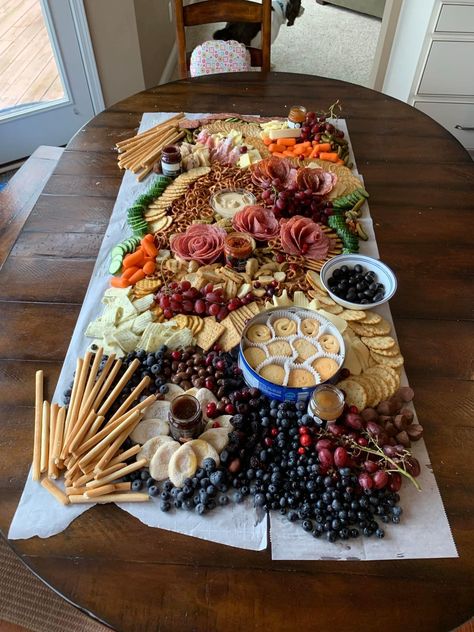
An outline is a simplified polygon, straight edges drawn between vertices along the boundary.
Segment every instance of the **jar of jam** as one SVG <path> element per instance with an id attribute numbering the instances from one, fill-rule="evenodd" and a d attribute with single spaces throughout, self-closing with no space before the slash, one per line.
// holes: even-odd
<path id="1" fill-rule="evenodd" d="M 164 175 L 173 178 L 177 177 L 181 173 L 182 169 L 181 154 L 180 149 L 175 145 L 169 145 L 164 147 L 162 151 L 161 164 L 161 170 Z"/>
<path id="2" fill-rule="evenodd" d="M 245 271 L 246 263 L 256 246 L 254 239 L 248 234 L 240 232 L 232 232 L 224 239 L 224 251 L 226 263 L 228 266 L 239 272 Z"/>
<path id="3" fill-rule="evenodd" d="M 171 436 L 176 440 L 182 442 L 197 438 L 203 431 L 203 418 L 200 403 L 196 398 L 190 395 L 184 394 L 176 397 L 171 403 L 170 410 L 168 416 Z"/>
<path id="4" fill-rule="evenodd" d="M 344 396 L 341 390 L 330 384 L 323 384 L 316 387 L 308 404 L 308 413 L 313 416 L 325 421 L 334 421 L 342 414 L 344 406 Z"/>
<path id="5" fill-rule="evenodd" d="M 306 115 L 307 111 L 305 107 L 300 105 L 296 105 L 291 107 L 288 116 L 288 127 L 293 128 L 301 128 L 304 123 L 306 119 Z"/>

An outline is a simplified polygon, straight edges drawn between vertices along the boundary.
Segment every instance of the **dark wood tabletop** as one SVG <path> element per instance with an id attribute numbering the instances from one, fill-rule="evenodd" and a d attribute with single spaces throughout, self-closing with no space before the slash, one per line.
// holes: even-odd
<path id="1" fill-rule="evenodd" d="M 340 98 L 359 168 L 366 181 L 381 258 L 395 270 L 400 286 L 391 306 L 409 380 L 415 391 L 415 406 L 424 429 L 427 446 L 460 558 L 365 562 L 271 561 L 270 551 L 250 552 L 147 527 L 115 506 L 97 506 L 86 512 L 61 533 L 51 538 L 10 542 L 14 549 L 35 573 L 67 599 L 117 629 L 125 631 L 316 630 L 320 632 L 340 630 L 448 631 L 474 615 L 473 495 L 474 482 L 473 293 L 473 257 L 474 167 L 469 155 L 447 131 L 416 109 L 379 93 L 348 83 L 306 75 L 246 73 L 204 77 L 167 84 L 130 97 L 93 118 L 69 143 L 0 272 L 0 529 L 6 535 L 31 463 L 34 417 L 34 373 L 43 368 L 48 384 L 45 397 L 51 397 L 123 175 L 117 167 L 113 144 L 135 133 L 143 112 L 160 111 L 234 112 L 281 116 L 294 102 L 319 110 Z M 429 523 L 423 537 L 431 538 Z"/>

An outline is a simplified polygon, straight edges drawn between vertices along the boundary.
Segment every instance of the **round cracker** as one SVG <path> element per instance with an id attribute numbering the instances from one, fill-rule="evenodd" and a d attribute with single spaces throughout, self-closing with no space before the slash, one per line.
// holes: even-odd
<path id="1" fill-rule="evenodd" d="M 363 325 L 374 325 L 381 322 L 382 321 L 382 317 L 378 314 L 374 312 L 368 310 L 364 312 L 364 318 L 358 322 Z"/>
<path id="2" fill-rule="evenodd" d="M 199 438 L 191 441 L 189 441 L 187 445 L 191 447 L 195 454 L 197 459 L 198 467 L 202 467 L 203 461 L 207 458 L 213 458 L 217 465 L 219 465 L 219 456 L 215 448 L 208 442 Z"/>
<path id="3" fill-rule="evenodd" d="M 147 464 L 149 464 L 153 456 L 159 447 L 165 443 L 174 441 L 171 436 L 165 435 L 159 435 L 148 440 L 143 444 L 141 449 L 138 453 L 136 459 L 139 460 L 144 458 L 147 460 Z"/>
<path id="4" fill-rule="evenodd" d="M 172 441 L 170 442 L 166 442 L 158 448 L 150 462 L 149 469 L 151 477 L 158 481 L 162 481 L 169 478 L 169 465 L 172 455 L 182 446 L 176 441 Z"/>
<path id="5" fill-rule="evenodd" d="M 377 354 L 375 351 L 371 350 L 371 356 L 378 364 L 385 365 L 389 366 L 393 368 L 399 368 L 404 364 L 404 359 L 402 355 L 392 356 L 385 356 Z"/>
<path id="6" fill-rule="evenodd" d="M 161 435 L 169 435 L 169 425 L 166 420 L 158 419 L 147 419 L 141 421 L 136 427 L 130 435 L 130 438 L 135 442 L 143 445 L 151 438 Z"/>
<path id="7" fill-rule="evenodd" d="M 162 400 L 157 400 L 145 410 L 143 419 L 157 419 L 168 420 L 168 415 L 170 408 L 170 402 Z"/>
<path id="8" fill-rule="evenodd" d="M 368 337 L 362 336 L 361 338 L 362 342 L 372 350 L 384 349 L 388 349 L 392 347 L 396 344 L 394 339 L 390 336 L 382 336 Z"/>
<path id="9" fill-rule="evenodd" d="M 366 381 L 369 381 L 372 387 L 374 394 L 374 396 L 370 403 L 367 405 L 371 407 L 376 407 L 384 398 L 385 386 L 383 389 L 380 385 L 380 380 L 374 376 L 369 374 L 370 375 L 363 375 Z"/>
<path id="10" fill-rule="evenodd" d="M 367 394 L 363 386 L 355 381 L 350 379 L 346 379 L 338 383 L 337 387 L 341 389 L 345 392 L 345 400 L 349 406 L 353 405 L 357 407 L 361 411 L 367 407 Z"/>
<path id="11" fill-rule="evenodd" d="M 391 330 L 391 325 L 389 322 L 382 318 L 381 321 L 376 324 L 372 325 L 370 325 L 375 335 L 379 336 L 383 336 L 389 334 Z"/>
<path id="12" fill-rule="evenodd" d="M 397 343 L 394 346 L 388 349 L 377 349 L 377 354 L 388 357 L 393 356 L 400 355 L 400 349 Z"/>
<path id="13" fill-rule="evenodd" d="M 169 477 L 172 483 L 177 487 L 182 487 L 186 479 L 193 476 L 198 466 L 196 455 L 189 442 L 181 446 L 171 457 L 168 468 Z"/>
<path id="14" fill-rule="evenodd" d="M 377 364 L 375 367 L 370 367 L 364 372 L 377 375 L 389 385 L 390 394 L 389 396 L 393 395 L 397 389 L 399 385 L 399 377 L 395 370 L 391 367 Z"/>
<path id="15" fill-rule="evenodd" d="M 365 312 L 365 311 L 360 310 L 344 309 L 342 313 L 341 311 L 340 317 L 347 321 L 360 321 L 365 318 L 366 313 Z"/>
<path id="16" fill-rule="evenodd" d="M 373 334 L 372 329 L 368 326 L 361 324 L 357 321 L 348 321 L 348 323 L 351 329 L 359 336 L 364 336 L 371 337 Z"/>
<path id="17" fill-rule="evenodd" d="M 364 373 L 364 377 L 372 381 L 374 385 L 374 387 L 380 389 L 380 395 L 379 402 L 388 399 L 391 395 L 391 390 L 388 381 L 384 380 L 380 374 L 370 373 Z"/>
<path id="18" fill-rule="evenodd" d="M 199 439 L 208 443 L 220 454 L 225 448 L 229 441 L 228 435 L 230 430 L 227 428 L 211 428 L 200 435 Z"/>
<path id="19" fill-rule="evenodd" d="M 362 385 L 366 392 L 367 398 L 367 406 L 373 407 L 376 397 L 376 392 L 374 389 L 372 384 L 368 378 L 363 375 L 359 375 L 357 376 L 351 375 L 350 379 Z"/>

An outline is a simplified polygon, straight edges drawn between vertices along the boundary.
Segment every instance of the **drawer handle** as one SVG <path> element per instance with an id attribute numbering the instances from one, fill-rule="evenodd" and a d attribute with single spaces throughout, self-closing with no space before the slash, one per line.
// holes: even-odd
<path id="1" fill-rule="evenodd" d="M 457 129 L 465 131 L 474 131 L 474 127 L 470 127 L 464 126 L 457 124 L 456 126 L 455 124 L 455 129 Z"/>

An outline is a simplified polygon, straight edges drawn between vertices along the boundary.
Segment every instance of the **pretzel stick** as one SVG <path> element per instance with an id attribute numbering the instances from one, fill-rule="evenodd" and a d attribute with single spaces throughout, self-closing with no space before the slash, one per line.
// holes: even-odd
<path id="1" fill-rule="evenodd" d="M 53 484 L 49 478 L 45 478 L 41 481 L 41 485 L 55 497 L 58 501 L 64 505 L 69 504 L 69 499 L 64 492 L 63 492 Z"/>
<path id="2" fill-rule="evenodd" d="M 99 480 L 92 480 L 85 484 L 87 488 L 94 488 L 117 480 L 123 477 L 132 472 L 142 468 L 147 464 L 147 459 L 141 459 L 133 463 Z"/>
<path id="3" fill-rule="evenodd" d="M 114 440 L 117 436 L 121 435 L 124 430 L 129 428 L 140 418 L 140 411 L 135 411 L 124 420 L 105 437 L 80 460 L 79 462 L 81 466 L 88 463 L 103 452 Z"/>
<path id="4" fill-rule="evenodd" d="M 43 379 L 44 375 L 42 370 L 37 370 L 35 378 L 35 411 L 34 434 L 33 463 L 32 461 L 32 478 L 36 481 L 40 480 L 41 474 L 41 448 L 42 426 L 43 394 Z"/>
<path id="5" fill-rule="evenodd" d="M 45 473 L 48 469 L 49 457 L 49 451 L 50 409 L 50 405 L 48 401 L 44 400 L 43 405 L 42 422 L 41 445 L 41 458 L 40 463 L 41 473 Z"/>
<path id="6" fill-rule="evenodd" d="M 85 474 L 81 476 L 74 481 L 73 482 L 73 487 L 78 488 L 90 481 L 94 479 L 94 473 L 92 472 L 87 473 L 89 474 Z"/>
<path id="7" fill-rule="evenodd" d="M 102 504 L 116 502 L 144 502 L 150 500 L 149 494 L 134 492 L 124 493 L 113 493 L 108 495 L 92 498 L 88 498 L 84 496 L 71 496 L 68 501 L 72 504 L 78 504 L 95 503 Z"/>
<path id="8" fill-rule="evenodd" d="M 56 430 L 57 421 L 59 406 L 57 403 L 51 404 L 50 413 L 49 445 L 48 473 L 48 476 L 51 478 L 56 479 L 58 475 L 58 470 L 54 460 L 54 449 Z"/>
<path id="9" fill-rule="evenodd" d="M 60 407 L 58 412 L 56 424 L 54 446 L 53 451 L 53 455 L 56 466 L 60 466 L 60 455 L 62 450 L 63 442 L 64 425 L 65 421 L 66 413 L 66 407 Z"/>
<path id="10" fill-rule="evenodd" d="M 149 384 L 151 380 L 149 376 L 145 376 L 135 388 L 110 419 L 109 423 L 113 421 L 125 413 L 133 402 L 135 400 L 139 397 L 141 393 Z"/>
<path id="11" fill-rule="evenodd" d="M 79 415 L 86 414 L 89 412 L 90 408 L 86 410 L 88 399 L 96 381 L 97 374 L 99 369 L 103 354 L 103 349 L 104 348 L 100 347 L 95 354 L 94 359 L 89 375 L 84 391 L 83 399 L 82 400 Z"/>
<path id="12" fill-rule="evenodd" d="M 110 388 L 122 365 L 122 359 L 117 359 L 114 364 L 104 383 L 97 396 L 93 403 L 93 408 L 98 411 L 98 414 L 101 414 L 99 408 L 104 398 L 110 389 Z"/>
<path id="13" fill-rule="evenodd" d="M 112 391 L 98 411 L 98 415 L 105 415 L 122 391 L 125 386 L 128 382 L 135 371 L 140 365 L 140 361 L 138 359 L 134 359 L 123 375 L 117 383 Z"/>
<path id="14" fill-rule="evenodd" d="M 106 468 L 110 461 L 115 455 L 120 447 L 127 438 L 133 431 L 136 427 L 141 419 L 142 414 L 138 411 L 138 415 L 135 421 L 122 432 L 107 449 L 100 459 L 95 469 L 102 470 Z"/>
<path id="15" fill-rule="evenodd" d="M 83 422 L 81 426 L 77 428 L 70 440 L 69 450 L 72 452 L 83 442 L 85 436 L 95 420 L 99 418 L 95 410 L 92 410 Z M 101 424 L 104 420 L 104 417 L 101 417 Z"/>

